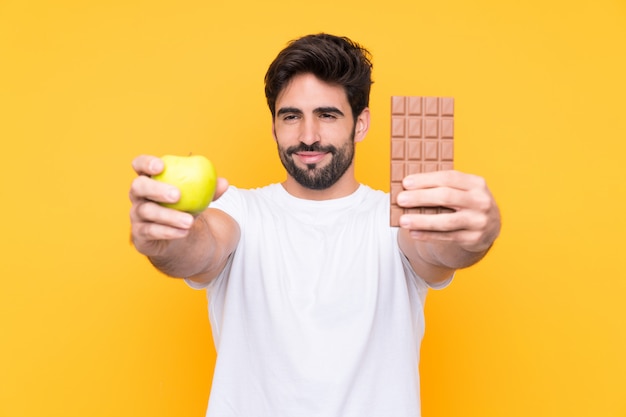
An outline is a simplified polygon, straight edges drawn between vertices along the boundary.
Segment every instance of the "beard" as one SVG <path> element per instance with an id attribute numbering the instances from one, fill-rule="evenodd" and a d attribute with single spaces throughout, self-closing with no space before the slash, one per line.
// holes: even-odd
<path id="1" fill-rule="evenodd" d="M 323 190 L 328 188 L 335 184 L 345 173 L 352 163 L 355 151 L 354 130 L 349 140 L 339 148 L 331 145 L 326 146 L 322 146 L 317 142 L 311 145 L 307 145 L 303 143 L 285 149 L 278 146 L 280 159 L 288 174 L 294 178 L 296 182 L 306 188 L 314 190 Z M 293 158 L 293 154 L 299 152 L 327 152 L 331 154 L 331 161 L 326 165 L 318 168 L 317 164 L 308 164 L 306 168 L 301 168 L 296 165 Z"/>

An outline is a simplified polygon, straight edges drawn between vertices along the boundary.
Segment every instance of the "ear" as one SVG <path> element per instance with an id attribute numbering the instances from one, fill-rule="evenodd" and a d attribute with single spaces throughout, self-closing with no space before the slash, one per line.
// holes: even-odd
<path id="1" fill-rule="evenodd" d="M 362 141 L 365 137 L 369 129 L 370 123 L 370 113 L 369 108 L 365 108 L 356 119 L 355 128 L 355 134 L 354 139 L 355 143 Z"/>
<path id="2" fill-rule="evenodd" d="M 275 125 L 275 121 L 276 120 L 272 119 L 271 129 L 272 131 L 272 135 L 275 141 L 277 141 L 276 134 Z"/>

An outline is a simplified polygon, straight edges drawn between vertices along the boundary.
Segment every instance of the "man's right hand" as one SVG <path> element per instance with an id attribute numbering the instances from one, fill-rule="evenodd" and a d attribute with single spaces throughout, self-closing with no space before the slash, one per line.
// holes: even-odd
<path id="1" fill-rule="evenodd" d="M 163 255 L 172 241 L 187 237 L 196 219 L 190 214 L 161 206 L 159 202 L 175 203 L 180 197 L 180 191 L 177 187 L 154 180 L 150 177 L 159 173 L 164 169 L 163 161 L 156 156 L 141 155 L 133 160 L 132 165 L 138 175 L 132 182 L 129 194 L 131 205 L 130 213 L 131 227 L 131 239 L 137 250 L 144 255 L 151 257 Z M 214 200 L 220 197 L 228 187 L 228 182 L 223 178 L 218 178 Z"/>

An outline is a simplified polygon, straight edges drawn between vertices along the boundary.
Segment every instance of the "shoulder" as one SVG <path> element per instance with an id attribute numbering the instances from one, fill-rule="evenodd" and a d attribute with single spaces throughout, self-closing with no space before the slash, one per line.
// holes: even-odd
<path id="1" fill-rule="evenodd" d="M 248 189 L 237 187 L 233 185 L 230 185 L 226 192 L 220 197 L 221 198 L 212 204 L 216 206 L 228 202 L 232 202 L 236 200 L 243 201 L 252 200 L 256 198 L 270 197 L 277 193 L 278 184 L 271 184 L 263 187 Z"/>
<path id="2" fill-rule="evenodd" d="M 370 186 L 364 184 L 360 186 L 366 191 L 368 195 L 378 199 L 388 199 L 389 197 L 389 193 L 376 189 L 371 188 Z"/>
<path id="3" fill-rule="evenodd" d="M 223 211 L 235 218 L 238 222 L 242 222 L 248 214 L 250 210 L 260 211 L 252 208 L 258 208 L 274 201 L 279 192 L 277 189 L 277 183 L 262 187 L 251 189 L 239 188 L 235 186 L 231 185 L 225 193 L 217 200 L 212 203 L 210 207 L 218 209 Z"/>
<path id="4" fill-rule="evenodd" d="M 390 200 L 389 193 L 380 190 L 374 189 L 369 186 L 361 184 L 358 192 L 360 196 L 361 204 L 371 208 L 376 207 L 382 210 L 387 210 L 390 204 Z"/>

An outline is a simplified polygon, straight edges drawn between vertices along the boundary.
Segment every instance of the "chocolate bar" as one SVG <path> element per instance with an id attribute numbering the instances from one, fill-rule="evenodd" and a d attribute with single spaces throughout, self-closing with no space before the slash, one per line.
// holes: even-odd
<path id="1" fill-rule="evenodd" d="M 420 207 L 407 209 L 397 205 L 396 200 L 398 194 L 403 190 L 402 181 L 405 176 L 416 173 L 453 169 L 454 99 L 449 97 L 393 96 L 391 100 L 391 179 L 390 196 L 391 200 L 390 219 L 391 226 L 399 226 L 399 217 L 406 213 L 418 213 L 435 214 L 451 210 L 440 207 Z"/>

